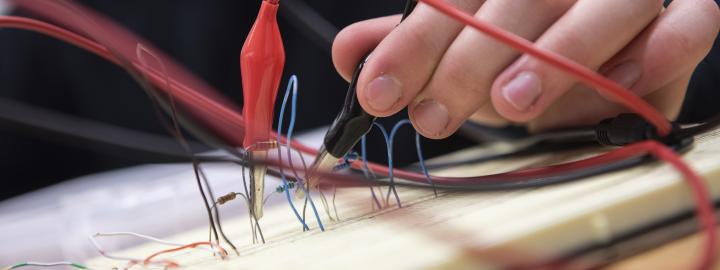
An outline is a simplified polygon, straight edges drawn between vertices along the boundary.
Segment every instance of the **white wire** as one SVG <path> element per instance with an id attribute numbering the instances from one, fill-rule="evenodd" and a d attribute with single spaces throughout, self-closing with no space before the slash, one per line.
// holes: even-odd
<path id="1" fill-rule="evenodd" d="M 118 256 L 110 254 L 103 249 L 100 245 L 95 239 L 96 238 L 103 235 L 99 234 L 97 234 L 89 236 L 89 239 L 93 245 L 102 256 L 109 259 L 121 261 L 125 261 L 140 262 L 144 260 L 142 259 L 134 258 Z"/>
<path id="2" fill-rule="evenodd" d="M 141 262 L 145 260 L 143 259 L 133 258 L 114 255 L 107 252 L 103 249 L 97 241 L 96 238 L 101 237 L 126 236 L 132 236 L 151 241 L 160 244 L 164 245 L 180 247 L 185 246 L 185 244 L 177 243 L 164 240 L 154 237 L 137 233 L 131 232 L 108 232 L 104 233 L 97 233 L 88 237 L 93 245 L 102 256 L 109 259 L 121 261 Z M 214 248 L 200 247 L 194 247 L 197 249 L 213 252 L 215 254 L 219 253 Z M 156 263 L 162 263 L 160 262 L 153 262 Z"/>
<path id="3" fill-rule="evenodd" d="M 183 244 L 164 240 L 154 237 L 137 233 L 133 232 L 106 232 L 104 233 L 97 233 L 93 236 L 94 238 L 101 237 L 125 236 L 132 236 L 147 240 L 161 244 L 165 245 L 174 246 L 183 246 Z"/>

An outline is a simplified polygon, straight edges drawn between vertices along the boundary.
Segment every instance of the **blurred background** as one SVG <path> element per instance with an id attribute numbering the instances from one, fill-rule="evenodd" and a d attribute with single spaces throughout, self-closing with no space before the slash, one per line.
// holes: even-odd
<path id="1" fill-rule="evenodd" d="M 161 126 L 145 93 L 123 70 L 91 54 L 51 38 L 24 31 L 0 29 L 0 98 L 125 128 L 169 137 Z M 151 42 L 239 105 L 243 103 L 239 66 L 239 52 L 257 13 L 260 1 L 219 0 L 215 1 L 173 0 L 139 1 L 82 0 L 81 3 L 113 19 Z M 140 164 L 157 162 L 117 152 L 64 142 L 62 138 L 24 129 L 5 123 L 0 126 L 0 170 L 9 184 L 0 189 L 1 200 L 82 175 Z M 309 32 L 307 27 L 297 23 L 285 9 L 281 9 L 279 21 L 287 52 L 287 61 L 283 86 L 290 74 L 298 74 L 300 83 L 298 130 L 306 130 L 330 124 L 341 105 L 348 84 L 334 71 L 330 55 L 330 44 Z M 335 1 L 331 0 L 288 0 L 283 4 L 303 3 L 329 21 L 326 35 L 331 38 L 335 31 L 357 21 L 400 12 L 405 4 L 400 0 Z M 715 90 L 719 84 L 717 45 L 714 51 L 702 64 L 691 85 L 681 121 L 701 121 L 716 112 L 720 101 Z M 471 143 L 458 135 L 441 142 L 424 141 L 424 150 L 431 156 L 455 150 Z M 400 165 L 415 161 L 414 151 L 402 151 L 413 146 L 412 140 L 399 140 Z M 0 0 L 0 13 L 33 16 L 10 8 Z M 385 156 L 384 149 L 370 152 L 370 158 L 382 162 Z M 383 145 L 379 135 L 371 135 L 371 145 Z M 396 117 L 383 120 L 390 124 L 406 116 L 402 113 Z"/>
<path id="2" fill-rule="evenodd" d="M 80 118 L 102 122 L 125 128 L 167 136 L 167 132 L 161 126 L 147 96 L 125 71 L 97 57 L 75 47 L 41 35 L 24 31 L 0 29 L 0 98 L 68 114 Z M 238 104 L 243 104 L 239 65 L 239 53 L 257 13 L 260 1 L 238 1 L 232 0 L 210 1 L 181 0 L 133 1 L 84 0 L 79 2 L 113 19 L 152 43 Z M 0 189 L 0 200 L 79 176 L 153 161 L 81 145 L 77 146 L 41 132 L 31 132 L 6 124 L 0 126 L 0 170 L 12 185 Z M 298 74 L 300 85 L 297 130 L 301 131 L 329 124 L 339 110 L 348 84 L 334 71 L 330 55 L 330 44 L 308 34 L 307 29 L 288 19 L 285 11 L 281 10 L 279 21 L 287 53 L 283 89 L 290 74 Z M 354 1 L 312 0 L 304 2 L 328 20 L 334 29 L 327 29 L 331 38 L 334 31 L 359 20 L 401 12 L 404 2 L 379 0 Z M 427 144 L 429 155 L 456 149 L 466 143 L 459 139 L 451 139 L 457 146 L 441 149 Z M 21 11 L 2 8 L 6 14 L 34 16 Z M 371 151 L 374 158 L 383 161 L 386 154 L 381 151 Z M 383 145 L 380 136 L 370 136 L 373 144 Z M 403 164 L 416 158 L 411 155 L 400 160 Z M 400 147 L 412 147 L 412 140 L 406 140 Z M 386 120 L 391 124 L 406 115 Z"/>

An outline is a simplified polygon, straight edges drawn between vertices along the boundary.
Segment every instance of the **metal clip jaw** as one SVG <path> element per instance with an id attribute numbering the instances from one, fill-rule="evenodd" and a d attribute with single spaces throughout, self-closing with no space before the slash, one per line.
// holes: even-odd
<path id="1" fill-rule="evenodd" d="M 267 165 L 254 165 L 250 167 L 250 187 L 251 195 L 250 193 L 251 213 L 258 221 L 263 215 L 263 204 L 265 185 L 264 181 L 267 171 Z M 278 144 L 277 141 L 267 141 L 265 142 L 260 142 L 252 145 L 246 149 L 250 159 L 255 164 L 259 163 L 264 164 L 268 154 L 268 150 L 277 148 Z"/>

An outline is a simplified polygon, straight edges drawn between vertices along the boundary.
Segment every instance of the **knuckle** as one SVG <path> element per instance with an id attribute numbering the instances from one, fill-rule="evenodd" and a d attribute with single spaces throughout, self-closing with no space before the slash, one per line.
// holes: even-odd
<path id="1" fill-rule="evenodd" d="M 397 29 L 398 32 L 402 31 L 401 38 L 409 44 L 413 44 L 413 46 L 417 46 L 421 51 L 426 51 L 431 52 L 440 51 L 444 50 L 444 48 L 437 39 L 432 38 L 430 34 L 426 31 L 423 31 L 424 27 L 417 27 L 414 25 L 404 25 L 408 27 L 403 27 L 402 23 Z"/>
<path id="2" fill-rule="evenodd" d="M 588 40 L 584 36 L 584 35 L 579 28 L 568 28 L 563 30 L 564 32 L 555 37 L 548 49 L 552 51 L 560 54 L 580 63 L 585 63 L 589 62 L 593 46 L 594 45 L 588 43 Z"/>
<path id="3" fill-rule="evenodd" d="M 443 84 L 448 85 L 453 88 L 464 92 L 483 93 L 488 91 L 483 91 L 482 83 L 478 83 L 477 76 L 472 71 L 472 66 L 466 65 L 465 61 L 444 61 L 447 63 L 439 73 L 439 82 Z"/>
<path id="4" fill-rule="evenodd" d="M 468 65 L 463 61 L 444 61 L 441 70 L 438 70 L 427 87 L 424 92 L 431 93 L 435 98 L 446 100 L 452 105 L 449 109 L 460 115 L 470 115 L 480 107 L 488 103 L 490 99 L 489 95 L 490 87 L 490 82 L 480 78 L 483 77 L 472 69 L 473 65 Z"/>

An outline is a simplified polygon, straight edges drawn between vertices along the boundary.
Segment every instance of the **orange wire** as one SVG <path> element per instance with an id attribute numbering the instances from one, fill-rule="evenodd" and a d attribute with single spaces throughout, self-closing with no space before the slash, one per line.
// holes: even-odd
<path id="1" fill-rule="evenodd" d="M 152 263 L 152 259 L 160 255 L 179 251 L 187 249 L 196 248 L 196 247 L 206 245 L 213 248 L 217 246 L 210 242 L 198 242 L 192 243 L 187 245 L 175 248 L 160 251 L 153 254 L 149 256 L 143 261 L 143 265 L 147 266 Z M 172 261 L 165 261 L 167 267 L 177 267 L 180 265 Z M 228 253 L 223 248 L 219 247 L 221 257 L 224 258 Z"/>

